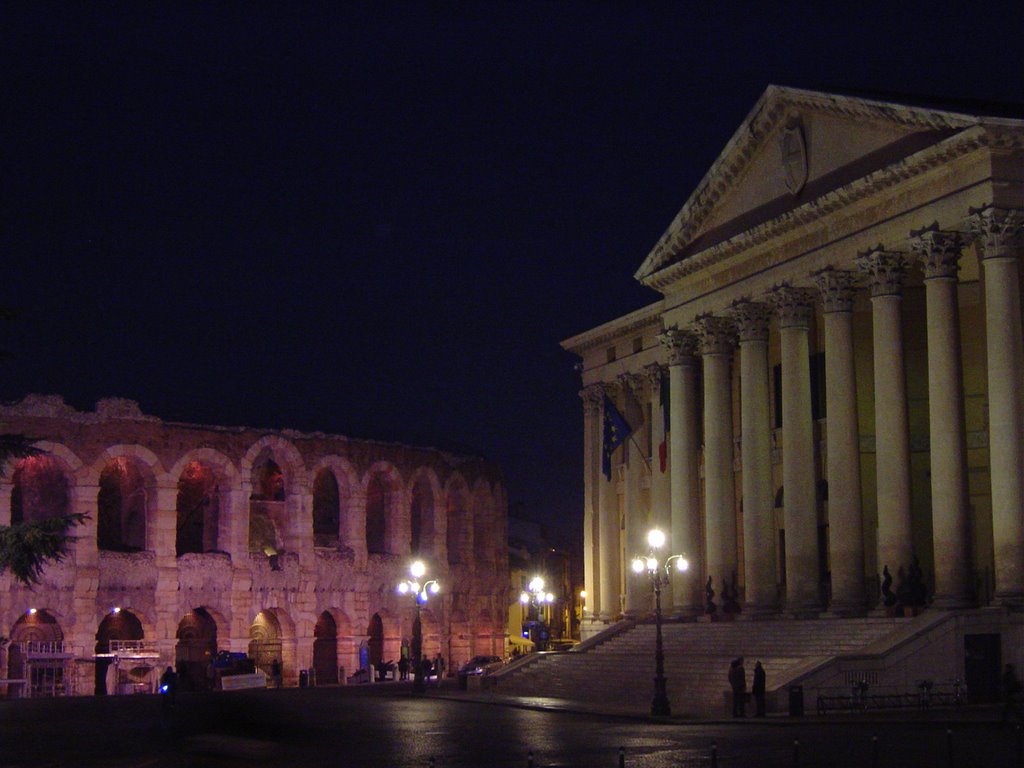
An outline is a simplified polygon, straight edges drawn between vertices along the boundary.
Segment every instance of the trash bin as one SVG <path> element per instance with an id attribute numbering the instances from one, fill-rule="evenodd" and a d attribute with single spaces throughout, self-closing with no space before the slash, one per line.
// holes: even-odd
<path id="1" fill-rule="evenodd" d="M 789 716 L 794 717 L 800 717 L 804 715 L 804 693 L 802 685 L 794 685 L 789 687 Z"/>
<path id="2" fill-rule="evenodd" d="M 307 670 L 304 669 L 299 671 L 299 688 L 306 688 L 308 684 L 308 675 Z"/>

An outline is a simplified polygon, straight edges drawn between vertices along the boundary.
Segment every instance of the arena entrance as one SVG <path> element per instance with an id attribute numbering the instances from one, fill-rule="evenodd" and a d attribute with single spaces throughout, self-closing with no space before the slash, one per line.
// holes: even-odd
<path id="1" fill-rule="evenodd" d="M 281 626 L 277 616 L 271 611 L 265 610 L 257 614 L 250 628 L 250 641 L 248 649 L 248 655 L 254 662 L 257 670 L 262 671 L 273 684 L 279 685 L 281 678 L 275 679 L 274 670 L 276 661 L 278 674 L 283 678 L 283 650 Z"/>
<path id="2" fill-rule="evenodd" d="M 368 641 L 367 645 L 368 649 L 368 662 L 375 669 L 379 669 L 383 661 L 384 635 L 383 622 L 379 614 L 374 614 L 367 629 Z"/>
<path id="3" fill-rule="evenodd" d="M 11 697 L 41 697 L 67 695 L 73 693 L 73 679 L 69 667 L 73 655 L 65 652 L 62 631 L 56 619 L 46 611 L 33 608 L 19 618 L 12 629 L 8 652 L 8 679 L 25 681 L 19 685 L 8 685 Z"/>
<path id="4" fill-rule="evenodd" d="M 187 691 L 209 690 L 212 686 L 212 676 L 208 675 L 208 671 L 212 673 L 212 661 L 217 652 L 217 629 L 215 619 L 203 608 L 196 608 L 184 617 L 179 624 L 176 636 L 178 640 L 175 655 L 179 689 Z"/>
<path id="5" fill-rule="evenodd" d="M 130 611 L 116 608 L 102 620 L 97 631 L 95 651 L 95 695 L 108 695 L 153 692 L 160 673 L 157 669 L 159 656 L 155 649 L 147 646 L 144 640 L 144 632 L 140 620 Z"/>
<path id="6" fill-rule="evenodd" d="M 313 660 L 314 677 L 317 684 L 324 685 L 338 683 L 337 629 L 335 621 L 329 612 L 325 611 L 320 616 L 314 629 Z"/>

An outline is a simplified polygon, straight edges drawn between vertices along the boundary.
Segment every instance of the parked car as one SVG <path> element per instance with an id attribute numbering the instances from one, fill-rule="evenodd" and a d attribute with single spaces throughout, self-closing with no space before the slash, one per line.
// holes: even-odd
<path id="1" fill-rule="evenodd" d="M 459 686 L 464 689 L 466 686 L 468 677 L 484 675 L 502 666 L 503 662 L 500 656 L 479 655 L 473 657 L 470 661 L 460 667 L 457 674 Z"/>

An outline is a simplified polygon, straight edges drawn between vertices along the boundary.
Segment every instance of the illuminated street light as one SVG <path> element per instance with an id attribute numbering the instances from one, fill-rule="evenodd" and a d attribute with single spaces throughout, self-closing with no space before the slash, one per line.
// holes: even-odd
<path id="1" fill-rule="evenodd" d="M 664 675 L 664 660 L 662 634 L 661 597 L 661 588 L 669 583 L 669 575 L 673 567 L 680 572 L 688 570 L 688 561 L 681 555 L 676 554 L 668 556 L 662 565 L 656 552 L 665 544 L 666 539 L 665 534 L 656 528 L 648 532 L 647 539 L 650 550 L 648 555 L 635 557 L 632 562 L 632 569 L 637 575 L 648 574 L 655 596 L 655 613 L 656 635 L 655 657 L 656 675 L 654 679 L 655 692 L 651 710 L 653 716 L 670 716 L 671 711 L 667 693 L 666 679 Z"/>
<path id="2" fill-rule="evenodd" d="M 422 667 L 422 631 L 420 617 L 420 606 L 428 601 L 430 595 L 435 595 L 439 593 L 440 587 L 438 580 L 430 580 L 421 583 L 421 579 L 426 575 L 426 566 L 422 561 L 416 560 L 410 564 L 409 569 L 410 578 L 399 582 L 397 586 L 397 592 L 402 595 L 411 595 L 415 606 L 415 619 L 413 627 L 412 651 L 414 670 L 413 692 L 420 693 L 425 692 L 425 684 Z"/>

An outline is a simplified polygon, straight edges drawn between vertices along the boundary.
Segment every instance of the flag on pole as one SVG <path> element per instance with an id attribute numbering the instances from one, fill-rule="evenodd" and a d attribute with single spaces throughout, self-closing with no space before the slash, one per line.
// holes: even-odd
<path id="1" fill-rule="evenodd" d="M 611 461 L 613 452 L 628 439 L 633 430 L 624 417 L 607 395 L 604 395 L 603 404 L 603 431 L 602 470 L 607 480 L 611 481 L 612 473 Z"/>
<path id="2" fill-rule="evenodd" d="M 662 440 L 658 447 L 660 471 L 664 474 L 667 470 L 667 466 L 668 440 L 670 428 L 670 397 L 669 382 L 666 376 L 662 376 L 660 390 L 660 405 L 662 410 L 663 420 L 663 431 Z"/>

